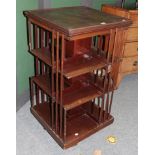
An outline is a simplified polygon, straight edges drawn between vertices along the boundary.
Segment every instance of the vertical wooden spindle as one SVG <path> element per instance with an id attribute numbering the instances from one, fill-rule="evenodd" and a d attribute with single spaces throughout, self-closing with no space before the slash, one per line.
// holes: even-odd
<path id="1" fill-rule="evenodd" d="M 40 37 L 41 40 L 40 45 L 41 43 L 41 48 L 44 47 L 44 41 L 45 43 L 44 38 L 44 31 L 41 27 L 41 35 L 40 33 L 41 37 L 40 35 L 41 39 Z"/>
<path id="2" fill-rule="evenodd" d="M 54 72 L 55 60 L 54 59 L 55 55 L 54 52 L 55 54 L 54 49 L 54 41 L 55 43 L 54 38 L 55 32 L 53 29 L 52 34 L 52 36 L 51 41 L 52 39 L 51 53 L 51 59 L 52 63 L 51 61 L 52 66 L 51 75 L 51 80 L 52 94 L 52 101 L 54 96 L 55 95 L 53 95 L 55 91 L 55 85 L 54 87 L 55 83 Z M 55 116 L 54 115 L 55 108 L 54 105 L 54 100 L 52 103 L 52 127 L 54 127 Z"/>
<path id="3" fill-rule="evenodd" d="M 44 32 L 42 28 L 40 28 L 40 48 L 42 48 L 43 49 L 44 45 Z M 41 67 L 40 71 L 41 69 L 41 74 L 44 75 L 45 73 L 45 64 L 41 61 L 40 66 L 41 64 L 40 68 Z M 44 93 L 45 92 L 41 91 L 41 102 L 44 103 Z M 43 53 L 44 51 L 42 49 L 42 51 Z"/>
<path id="4" fill-rule="evenodd" d="M 96 83 L 98 80 L 98 71 L 99 73 L 98 68 L 95 73 L 95 77 L 94 82 Z"/>
<path id="5" fill-rule="evenodd" d="M 40 48 L 38 46 L 38 29 L 37 25 L 34 25 L 34 46 L 35 50 L 36 48 Z"/>
<path id="6" fill-rule="evenodd" d="M 58 109 L 59 95 L 59 76 L 58 78 L 59 74 L 58 75 L 59 71 L 59 32 L 56 32 L 56 132 L 58 132 Z"/>
<path id="7" fill-rule="evenodd" d="M 100 77 L 103 77 L 103 73 L 104 71 L 103 70 L 105 69 L 101 68 L 100 71 Z"/>
<path id="8" fill-rule="evenodd" d="M 49 31 L 46 31 L 45 35 L 46 33 L 45 38 L 46 38 L 45 45 L 48 49 L 49 45 Z"/>
<path id="9" fill-rule="evenodd" d="M 37 47 L 38 49 L 38 36 L 37 25 L 33 25 L 33 35 L 34 33 L 33 37 L 33 41 L 34 43 L 33 42 L 35 50 Z M 34 59 L 35 65 L 35 76 L 38 75 L 38 58 L 36 57 L 34 57 L 35 61 Z"/>
<path id="10" fill-rule="evenodd" d="M 111 78 L 111 90 L 112 88 L 111 93 L 110 102 L 109 107 L 108 116 L 108 118 L 111 112 L 111 108 L 113 99 L 114 88 L 113 84 L 113 80 Z"/>
<path id="11" fill-rule="evenodd" d="M 95 100 L 94 98 L 91 102 L 91 106 L 90 104 L 91 107 L 90 110 L 91 108 L 90 113 L 93 114 L 94 110 L 94 106 Z M 97 70 L 95 70 L 93 71 L 94 77 L 94 79 L 93 80 L 95 84 L 97 77 Z"/>
<path id="12" fill-rule="evenodd" d="M 91 111 L 90 111 L 92 115 L 94 112 L 94 108 L 95 100 L 94 98 L 91 102 Z"/>
<path id="13" fill-rule="evenodd" d="M 101 40 L 101 36 L 98 36 L 97 45 L 97 53 L 100 54 L 100 48 Z"/>
<path id="14" fill-rule="evenodd" d="M 66 110 L 64 110 L 64 142 L 66 142 L 66 130 L 67 126 L 66 121 Z"/>
<path id="15" fill-rule="evenodd" d="M 35 49 L 38 48 L 38 32 L 37 25 L 34 25 L 34 47 Z M 38 64 L 39 66 L 39 61 L 37 57 L 33 58 L 35 59 L 35 76 L 38 76 L 39 75 L 39 71 Z M 36 104 L 39 104 L 39 89 L 37 85 L 36 86 Z"/>
<path id="16" fill-rule="evenodd" d="M 61 40 L 61 70 L 60 85 L 60 137 L 62 134 L 62 118 L 63 116 L 62 117 L 63 107 L 63 103 L 62 98 L 64 86 L 63 70 L 64 55 L 64 35 L 62 35 Z"/>
<path id="17" fill-rule="evenodd" d="M 106 84 L 107 84 L 106 72 L 105 75 L 103 79 L 103 89 L 102 100 L 100 112 L 99 117 L 99 123 L 102 121 L 104 108 L 105 100 Z"/>
<path id="18" fill-rule="evenodd" d="M 31 78 L 29 78 L 29 83 L 30 91 L 30 95 L 31 107 L 35 106 L 34 105 L 34 98 L 33 89 L 34 91 L 33 87 L 33 83 Z"/>
<path id="19" fill-rule="evenodd" d="M 106 81 L 108 81 L 107 85 L 108 83 L 107 94 L 106 100 L 105 113 L 105 117 L 103 118 L 107 119 L 108 113 L 109 109 L 108 111 L 109 107 L 109 95 L 110 83 L 110 79 L 108 74 L 108 80 Z"/>
<path id="20" fill-rule="evenodd" d="M 43 48 L 44 46 L 44 31 L 41 27 L 40 29 L 40 47 Z M 41 62 L 41 72 L 43 76 L 45 73 L 44 68 L 45 66 L 43 62 Z M 44 52 L 43 50 L 42 52 Z"/>
<path id="21" fill-rule="evenodd" d="M 27 24 L 28 28 L 28 34 L 27 32 L 28 36 L 28 48 L 30 52 L 32 49 L 32 37 L 31 26 L 31 22 L 28 20 Z"/>
<path id="22" fill-rule="evenodd" d="M 50 124 L 53 128 L 52 123 L 52 116 L 51 118 L 52 114 L 52 106 L 53 102 L 52 104 L 52 98 L 49 96 L 47 96 L 47 103 L 49 104 L 49 108 L 50 118 Z M 49 101 L 49 102 L 48 103 L 48 101 Z"/>
<path id="23" fill-rule="evenodd" d="M 99 36 L 98 37 L 97 47 L 98 49 L 98 53 L 100 56 L 101 53 L 103 41 L 103 39 L 101 35 Z"/>
<path id="24" fill-rule="evenodd" d="M 98 103 L 97 104 L 99 108 L 100 105 L 100 97 L 97 98 Z"/>
<path id="25" fill-rule="evenodd" d="M 99 118 L 99 123 L 101 123 L 103 116 L 104 106 L 105 98 L 105 94 L 103 94 L 101 98 L 102 98 L 101 109 L 100 107 Z"/>
<path id="26" fill-rule="evenodd" d="M 96 37 L 97 36 L 93 37 L 93 47 L 96 47 Z"/>

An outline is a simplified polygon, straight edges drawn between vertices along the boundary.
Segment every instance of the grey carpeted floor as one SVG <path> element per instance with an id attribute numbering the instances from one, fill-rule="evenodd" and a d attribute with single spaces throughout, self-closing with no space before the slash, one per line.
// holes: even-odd
<path id="1" fill-rule="evenodd" d="M 137 85 L 138 85 L 137 74 L 135 74 L 127 77 L 123 80 L 119 88 L 115 93 L 113 105 L 112 110 L 112 115 L 116 118 L 113 124 L 82 141 L 77 145 L 66 150 L 62 150 L 31 114 L 29 110 L 30 104 L 28 101 L 17 113 L 17 131 L 16 129 L 17 135 L 17 155 L 93 155 L 94 150 L 98 149 L 102 150 L 102 155 L 138 155 L 137 145 L 138 127 L 137 128 L 138 120 L 138 116 L 137 112 L 138 104 L 137 94 L 138 90 Z M 117 137 L 117 144 L 109 144 L 106 140 L 106 136 L 113 135 Z"/>

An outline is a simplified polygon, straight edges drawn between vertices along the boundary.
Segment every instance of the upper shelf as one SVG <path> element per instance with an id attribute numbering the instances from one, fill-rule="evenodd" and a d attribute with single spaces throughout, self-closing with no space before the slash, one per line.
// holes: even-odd
<path id="1" fill-rule="evenodd" d="M 51 61 L 51 56 L 50 52 L 48 48 L 37 48 L 39 49 L 34 49 L 28 52 L 30 52 L 30 53 L 38 58 L 47 64 L 47 65 L 52 66 Z"/>
<path id="2" fill-rule="evenodd" d="M 98 69 L 105 67 L 107 64 L 107 63 L 106 59 L 102 56 L 95 54 L 91 54 L 93 52 L 89 52 L 90 54 L 84 54 L 78 55 L 74 57 L 69 58 L 64 61 L 64 72 L 63 72 L 65 77 L 69 79 L 75 77 L 92 71 Z M 37 57 L 50 66 L 52 66 L 51 63 L 51 57 L 50 52 L 47 48 L 43 48 L 41 49 L 35 49 L 30 51 L 33 55 Z"/>
<path id="3" fill-rule="evenodd" d="M 116 27 L 128 26 L 131 24 L 131 20 L 124 18 L 112 15 L 105 13 L 101 13 L 103 12 L 94 9 L 82 6 L 77 6 L 79 7 L 67 7 L 50 9 L 32 10 L 28 11 L 24 11 L 24 15 L 29 18 L 33 20 L 33 22 L 37 21 L 37 24 L 42 25 L 42 24 L 50 29 L 55 29 L 60 32 L 65 34 L 68 38 L 73 36 L 91 32 L 103 31 L 104 29 Z"/>
<path id="4" fill-rule="evenodd" d="M 82 54 L 84 55 L 80 55 L 70 58 L 64 62 L 64 74 L 68 79 L 84 74 L 92 71 L 98 69 L 105 67 L 107 64 L 106 60 L 105 58 L 101 56 L 94 55 Z"/>

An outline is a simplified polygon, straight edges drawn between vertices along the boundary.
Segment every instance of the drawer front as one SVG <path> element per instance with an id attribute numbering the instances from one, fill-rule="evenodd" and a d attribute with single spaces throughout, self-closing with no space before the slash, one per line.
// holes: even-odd
<path id="1" fill-rule="evenodd" d="M 131 27 L 133 28 L 128 28 L 128 30 L 126 32 L 126 41 L 138 41 L 138 28 L 136 27 Z"/>
<path id="2" fill-rule="evenodd" d="M 124 57 L 137 56 L 138 54 L 138 42 L 128 42 L 130 43 L 125 43 L 124 46 Z"/>
<path id="3" fill-rule="evenodd" d="M 131 19 L 133 23 L 132 23 L 131 27 L 138 27 L 138 10 L 130 10 L 129 13 L 129 19 Z"/>
<path id="4" fill-rule="evenodd" d="M 138 56 L 134 56 L 134 57 L 123 58 L 122 64 L 121 65 L 120 72 L 124 73 L 122 72 L 128 72 L 137 71 L 138 69 Z"/>
<path id="5" fill-rule="evenodd" d="M 132 24 L 128 27 L 138 27 L 138 21 L 132 21 Z"/>

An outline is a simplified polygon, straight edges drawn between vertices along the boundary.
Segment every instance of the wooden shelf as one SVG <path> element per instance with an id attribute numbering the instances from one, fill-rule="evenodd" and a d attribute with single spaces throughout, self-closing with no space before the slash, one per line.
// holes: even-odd
<path id="1" fill-rule="evenodd" d="M 102 95 L 102 93 L 93 86 L 91 85 L 87 85 L 89 86 L 81 86 L 80 88 L 76 89 L 74 89 L 74 90 L 67 93 L 66 94 L 64 90 L 64 94 L 63 97 L 64 103 L 64 105 L 63 103 L 65 109 L 68 110 L 76 107 L 85 103 L 86 102 L 87 102 L 93 99 Z"/>
<path id="2" fill-rule="evenodd" d="M 50 79 L 47 75 L 43 75 L 41 76 L 37 76 L 31 77 L 32 81 L 34 81 L 41 89 L 47 93 L 47 95 L 51 96 L 52 98 L 51 89 Z"/>
<path id="3" fill-rule="evenodd" d="M 80 55 L 67 59 L 64 64 L 64 74 L 68 79 L 84 74 L 92 71 L 98 69 L 105 67 L 107 64 L 107 63 L 104 57 L 102 56 L 86 54 L 82 54 L 84 55 Z"/>
<path id="4" fill-rule="evenodd" d="M 100 56 L 96 54 L 92 54 L 92 52 L 95 53 L 93 48 L 92 51 L 88 52 L 91 54 L 86 54 L 76 55 L 75 57 L 69 58 L 64 61 L 64 76 L 69 79 L 83 74 L 87 73 L 96 69 L 102 68 L 106 66 L 107 64 L 106 59 L 102 56 Z M 34 49 L 30 51 L 31 54 L 37 57 L 44 62 L 50 66 L 52 66 L 51 61 L 50 51 L 46 48 L 37 48 L 39 49 Z"/>
<path id="5" fill-rule="evenodd" d="M 74 119 L 69 119 L 71 120 L 67 122 L 67 133 L 66 142 L 69 143 L 71 141 L 75 141 L 75 140 L 80 138 L 81 137 L 82 137 L 88 133 L 92 130 L 97 127 L 97 122 L 90 117 L 85 113 L 81 115 L 73 118 Z M 75 135 L 78 134 L 77 136 Z"/>
<path id="6" fill-rule="evenodd" d="M 97 88 L 92 85 L 80 82 L 81 81 L 76 81 L 78 82 L 74 82 L 71 86 L 66 86 L 63 92 L 63 105 L 64 109 L 69 110 L 85 103 L 93 99 L 102 95 L 102 91 L 101 93 Z M 44 91 L 50 96 L 52 96 L 51 91 L 51 86 L 50 81 L 48 76 L 34 76 L 36 77 L 32 77 L 33 82 L 35 83 Z"/>
<path id="7" fill-rule="evenodd" d="M 64 148 L 67 148 L 71 146 L 75 145 L 79 142 L 79 138 L 81 140 L 89 136 L 102 128 L 103 128 L 107 126 L 113 122 L 114 119 L 110 114 L 109 117 L 106 121 L 103 122 L 103 120 L 100 125 L 86 113 L 86 109 L 89 108 L 89 102 L 85 107 L 85 109 L 81 106 L 77 108 L 70 110 L 67 114 L 67 120 L 66 124 L 67 130 L 66 141 L 61 137 L 55 137 L 59 145 Z M 54 134 L 53 130 L 50 125 L 50 117 L 49 104 L 45 103 L 44 103 L 33 107 L 34 108 L 31 108 L 32 113 L 45 128 L 47 128 L 47 130 L 53 137 L 54 135 Z M 88 112 L 89 110 L 89 109 L 87 110 Z M 96 110 L 97 112 L 97 109 Z"/>
<path id="8" fill-rule="evenodd" d="M 50 52 L 48 48 L 36 48 L 38 49 L 34 49 L 30 51 L 29 51 L 32 55 L 38 58 L 47 64 L 47 65 L 52 66 L 51 61 L 51 57 Z"/>
<path id="9" fill-rule="evenodd" d="M 72 81 L 75 81 L 88 82 L 95 87 L 97 88 L 95 89 L 97 89 L 103 93 L 107 93 L 108 91 L 108 83 L 107 81 L 106 85 L 104 89 L 104 77 L 98 76 L 96 76 L 93 72 L 91 73 L 87 73 L 83 75 L 73 78 Z M 111 76 L 110 79 L 109 92 L 113 91 L 114 90 L 113 86 L 113 82 Z M 109 73 L 111 69 L 109 67 L 108 73 Z"/>
<path id="10" fill-rule="evenodd" d="M 108 89 L 108 84 L 109 84 L 107 81 L 105 88 L 104 87 L 104 81 L 103 77 L 98 76 L 97 79 L 95 75 L 96 74 L 91 73 L 87 73 L 89 74 L 83 75 L 83 81 L 87 81 L 86 80 L 90 82 L 90 83 L 94 85 L 101 91 L 105 93 L 109 92 L 114 90 L 113 86 L 113 82 L 112 79 L 110 79 L 111 81 L 110 80 L 109 91 Z"/>

